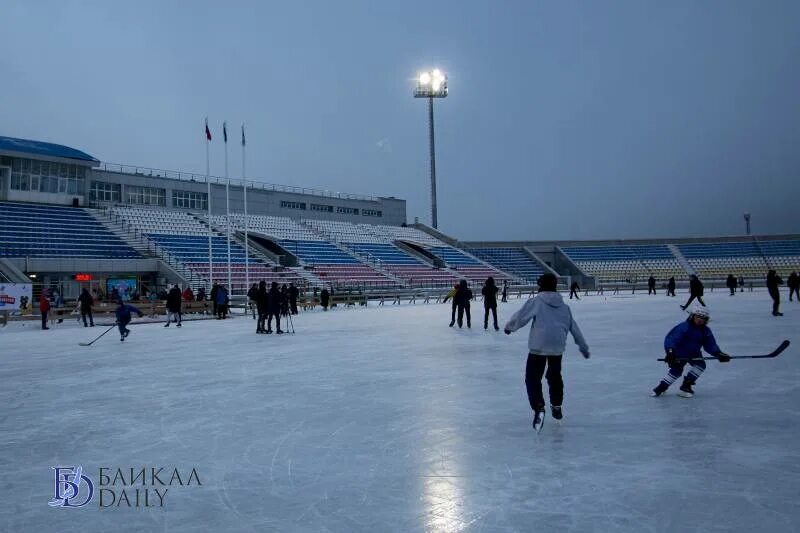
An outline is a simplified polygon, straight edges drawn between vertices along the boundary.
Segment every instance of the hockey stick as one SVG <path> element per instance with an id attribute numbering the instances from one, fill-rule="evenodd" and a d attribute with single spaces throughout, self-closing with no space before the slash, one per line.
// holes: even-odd
<path id="1" fill-rule="evenodd" d="M 80 346 L 90 346 L 110 331 L 116 327 L 116 324 L 110 327 L 104 332 L 97 337 L 95 339 L 88 343 L 79 343 Z"/>
<path id="2" fill-rule="evenodd" d="M 730 356 L 730 359 L 747 359 L 770 358 L 776 357 L 786 349 L 790 344 L 790 340 L 784 340 L 774 351 L 768 354 L 758 355 Z M 702 358 L 679 359 L 675 360 L 678 362 L 685 362 L 703 360 L 714 360 L 718 357 L 700 357 Z M 661 358 L 657 361 L 665 361 L 665 358 Z"/>

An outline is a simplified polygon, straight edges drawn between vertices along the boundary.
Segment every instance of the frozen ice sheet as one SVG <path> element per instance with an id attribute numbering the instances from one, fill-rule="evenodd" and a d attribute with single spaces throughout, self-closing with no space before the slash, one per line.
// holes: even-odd
<path id="1" fill-rule="evenodd" d="M 710 363 L 690 401 L 671 393 L 655 400 L 647 395 L 666 370 L 659 358 L 664 334 L 685 316 L 678 307 L 683 298 L 626 296 L 589 297 L 570 303 L 592 349 L 592 359 L 583 360 L 571 340 L 564 361 L 565 423 L 557 427 L 550 418 L 540 436 L 533 433 L 523 380 L 527 335 L 524 330 L 510 336 L 482 329 L 482 304 L 474 304 L 473 329 L 448 328 L 450 304 L 306 312 L 295 318 L 296 335 L 255 336 L 253 320 L 186 322 L 182 329 L 136 324 L 123 344 L 113 331 L 89 349 L 76 344 L 101 331 L 65 324 L 48 332 L 15 323 L 0 331 L 0 469 L 3 479 L 0 531 L 75 530 L 89 531 L 800 531 L 800 338 L 776 360 Z M 163 508 L 48 508 L 53 492 L 52 466 L 80 464 L 95 477 L 98 467 L 195 467 L 203 485 L 171 489 Z M 800 330 L 800 304 L 784 302 L 785 317 L 771 318 L 767 293 L 710 293 L 707 298 L 714 315 L 711 325 L 722 348 L 732 354 L 763 353 Z M 501 322 L 522 304 L 520 299 L 500 306 Z"/>

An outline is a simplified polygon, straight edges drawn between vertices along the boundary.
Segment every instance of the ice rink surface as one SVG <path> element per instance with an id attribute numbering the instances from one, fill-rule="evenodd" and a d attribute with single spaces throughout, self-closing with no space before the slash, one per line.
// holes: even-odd
<path id="1" fill-rule="evenodd" d="M 576 531 L 731 531 L 800 532 L 800 336 L 800 303 L 783 302 L 784 317 L 773 318 L 766 292 L 728 294 L 718 291 L 707 295 L 712 328 L 722 349 L 733 355 L 767 353 L 787 337 L 795 343 L 777 359 L 710 362 L 691 400 L 676 396 L 678 383 L 662 398 L 647 396 L 667 369 L 661 362 L 663 335 L 687 316 L 677 307 L 686 297 L 590 296 L 570 304 L 593 352 L 585 361 L 570 338 L 564 362 L 565 419 L 559 427 L 549 416 L 541 434 L 534 434 L 523 381 L 527 347 L 527 327 L 509 337 L 482 327 L 482 304 L 474 301 L 472 330 L 449 328 L 449 303 L 305 312 L 293 320 L 297 335 L 256 335 L 252 319 L 185 322 L 183 329 L 133 323 L 131 336 L 122 344 L 115 330 L 89 348 L 77 345 L 103 331 L 66 323 L 47 332 L 14 323 L 0 331 L 0 463 L 3 480 L 0 531 L 277 531 Z M 195 468 L 202 486 L 171 487 L 162 508 L 99 507 L 97 500 L 77 510 L 47 507 L 54 493 L 53 465 L 79 465 L 96 481 L 99 468 L 177 467 L 183 473 Z M 500 305 L 501 325 L 525 300 Z"/>

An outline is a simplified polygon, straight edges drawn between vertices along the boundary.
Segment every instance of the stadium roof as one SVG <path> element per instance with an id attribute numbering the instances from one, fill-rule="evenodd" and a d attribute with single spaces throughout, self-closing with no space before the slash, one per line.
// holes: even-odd
<path id="1" fill-rule="evenodd" d="M 97 159 L 84 152 L 65 146 L 51 143 L 22 139 L 0 136 L 0 152 L 13 152 L 33 155 L 53 157 L 78 160 L 93 163 L 100 163 Z"/>

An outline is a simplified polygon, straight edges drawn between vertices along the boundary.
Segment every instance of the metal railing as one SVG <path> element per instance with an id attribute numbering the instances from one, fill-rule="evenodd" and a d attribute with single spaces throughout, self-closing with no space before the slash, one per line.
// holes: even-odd
<path id="1" fill-rule="evenodd" d="M 302 187 L 276 184 L 238 178 L 229 178 L 230 184 L 241 186 L 244 181 L 249 188 L 280 192 L 310 195 L 321 197 L 352 200 L 380 201 L 379 197 L 371 195 L 346 193 Z M 145 177 L 154 177 L 201 183 L 206 184 L 206 175 L 202 174 L 145 167 L 113 163 L 102 163 L 98 168 L 103 171 L 119 173 Z M 224 177 L 214 176 L 209 176 L 209 181 L 213 184 L 223 185 L 228 181 Z"/>

